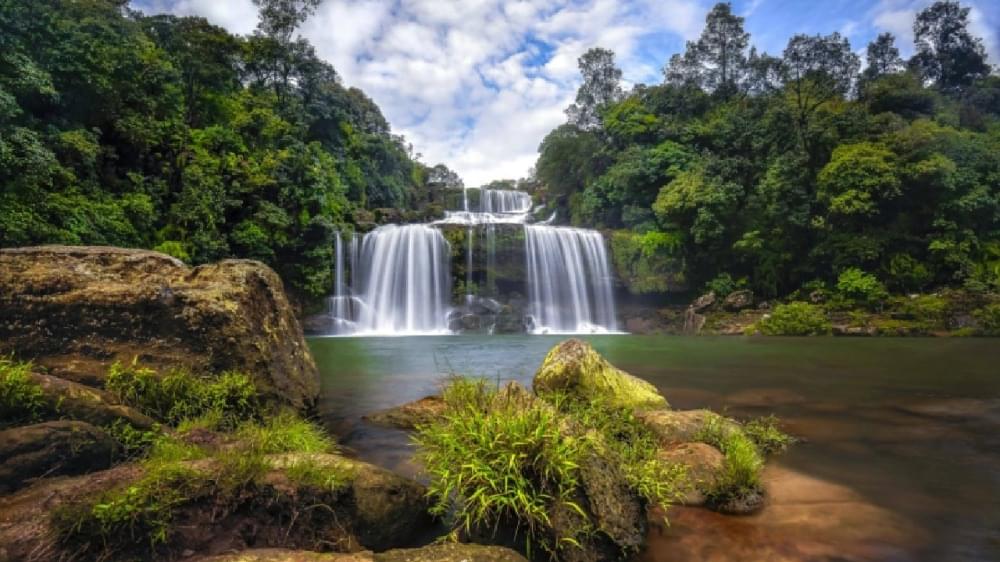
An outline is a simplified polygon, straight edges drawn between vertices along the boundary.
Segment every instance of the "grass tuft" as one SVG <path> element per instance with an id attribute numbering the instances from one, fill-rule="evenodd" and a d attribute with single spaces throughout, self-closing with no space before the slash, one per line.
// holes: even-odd
<path id="1" fill-rule="evenodd" d="M 746 435 L 756 446 L 760 453 L 766 456 L 782 452 L 795 442 L 794 438 L 779 429 L 779 419 L 773 414 L 752 419 L 743 424 L 743 431 Z"/>
<path id="2" fill-rule="evenodd" d="M 211 378 L 197 376 L 182 370 L 173 370 L 162 376 L 151 369 L 140 366 L 136 360 L 126 367 L 118 362 L 112 365 L 105 383 L 106 388 L 124 403 L 132 406 L 152 417 L 173 426 L 184 420 L 197 419 L 207 415 L 218 416 L 216 429 L 231 429 L 244 420 L 259 417 L 261 408 L 255 386 L 247 375 L 234 372 L 226 372 Z"/>
<path id="3" fill-rule="evenodd" d="M 11 357 L 0 356 L 0 427 L 28 423 L 39 419 L 47 407 L 43 392 L 40 386 L 32 380 L 31 375 L 32 366 L 30 362 L 17 362 Z"/>
<path id="4" fill-rule="evenodd" d="M 704 491 L 710 503 L 719 506 L 760 494 L 762 490 L 761 475 L 764 465 L 764 461 L 754 442 L 737 426 L 732 425 L 716 413 L 706 417 L 704 424 L 695 435 L 695 439 L 717 447 L 724 455 L 723 468 L 712 483 Z"/>

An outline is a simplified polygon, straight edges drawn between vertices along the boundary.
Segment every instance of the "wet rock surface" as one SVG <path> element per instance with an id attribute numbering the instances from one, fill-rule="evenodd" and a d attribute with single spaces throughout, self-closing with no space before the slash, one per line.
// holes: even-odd
<path id="1" fill-rule="evenodd" d="M 274 399 L 301 408 L 313 405 L 319 390 L 318 374 L 277 274 L 257 261 L 231 260 L 192 268 L 167 255 L 149 251 L 101 247 L 46 246 L 0 250 L 0 353 L 12 353 L 45 366 L 48 357 L 59 367 L 79 356 L 76 367 L 80 381 L 100 380 L 113 361 L 128 362 L 137 357 L 146 365 L 165 368 L 183 367 L 199 373 L 216 373 L 234 369 L 250 374 L 264 394 Z"/>
<path id="2" fill-rule="evenodd" d="M 353 553 L 321 553 L 283 549 L 255 549 L 229 554 L 208 557 L 196 558 L 195 562 L 528 562 L 525 558 L 512 550 L 501 547 L 470 544 L 448 544 L 429 545 L 421 548 L 397 549 L 379 553 L 373 553 L 369 551 Z"/>
<path id="3" fill-rule="evenodd" d="M 0 494 L 7 494 L 29 484 L 35 478 L 79 474 L 107 468 L 114 459 L 117 445 L 103 430 L 88 423 L 77 421 L 52 421 L 0 431 Z"/>
<path id="4" fill-rule="evenodd" d="M 432 422 L 441 416 L 446 411 L 446 405 L 440 396 L 427 396 L 416 401 L 370 414 L 365 416 L 365 420 L 373 424 L 401 429 L 411 430 L 420 425 Z"/>

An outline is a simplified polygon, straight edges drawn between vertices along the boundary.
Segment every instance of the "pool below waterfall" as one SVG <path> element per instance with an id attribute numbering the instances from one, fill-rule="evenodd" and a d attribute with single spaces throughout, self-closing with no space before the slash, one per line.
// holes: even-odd
<path id="1" fill-rule="evenodd" d="M 726 517 L 703 509 L 675 507 L 668 512 L 670 527 L 653 526 L 640 561 L 799 561 L 832 560 L 949 561 L 1000 560 L 1000 346 L 990 339 L 938 339 L 730 338 L 608 335 L 585 337 L 614 364 L 655 384 L 677 409 L 708 407 L 738 418 L 774 412 L 801 442 L 769 465 L 764 477 L 771 487 L 766 509 L 754 516 Z M 371 338 L 313 338 L 309 342 L 322 375 L 321 415 L 349 454 L 418 478 L 407 433 L 371 426 L 360 419 L 365 414 L 435 393 L 450 372 L 528 384 L 546 352 L 562 338 L 545 336 L 464 336 Z"/>

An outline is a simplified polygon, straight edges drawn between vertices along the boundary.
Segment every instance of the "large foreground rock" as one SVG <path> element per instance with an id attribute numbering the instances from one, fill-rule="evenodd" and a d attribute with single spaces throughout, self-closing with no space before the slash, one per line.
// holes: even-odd
<path id="1" fill-rule="evenodd" d="M 40 388 L 45 406 L 44 416 L 67 418 L 88 422 L 100 426 L 109 425 L 122 418 L 134 427 L 141 429 L 149 429 L 155 424 L 154 420 L 131 407 L 122 404 L 109 392 L 56 377 L 38 373 L 30 373 L 31 380 Z"/>
<path id="2" fill-rule="evenodd" d="M 214 495 L 194 498 L 175 511 L 167 543 L 157 551 L 156 559 L 177 559 L 187 551 L 208 555 L 270 547 L 312 550 L 335 548 L 346 551 L 381 550 L 409 544 L 432 523 L 427 511 L 428 505 L 422 485 L 371 465 L 335 455 L 308 455 L 312 461 L 349 479 L 334 489 L 309 485 L 289 478 L 286 469 L 295 457 L 287 455 L 269 457 L 272 468 L 246 492 L 226 497 Z M 60 543 L 51 517 L 61 509 L 91 501 L 108 491 L 125 487 L 144 476 L 141 465 L 127 464 L 79 477 L 46 479 L 13 495 L 0 499 L 0 562 L 91 559 L 103 547 L 98 536 L 88 537 L 94 543 L 78 542 Z M 140 537 L 126 546 L 137 548 L 135 552 L 117 550 L 115 559 L 149 559 L 144 538 Z M 215 461 L 191 461 L 188 468 L 210 475 Z"/>
<path id="3" fill-rule="evenodd" d="M 300 408 L 312 405 L 318 393 L 318 373 L 277 274 L 259 262 L 232 260 L 192 268 L 169 256 L 149 251 L 99 247 L 46 246 L 0 250 L 0 353 L 12 353 L 58 371 L 69 371 L 84 382 L 99 380 L 113 361 L 129 362 L 136 356 L 144 363 L 159 368 L 184 367 L 201 374 L 237 369 L 253 376 L 259 388 L 270 397 Z"/>
<path id="4" fill-rule="evenodd" d="M 533 388 L 536 393 L 565 392 L 588 400 L 601 399 L 610 404 L 643 410 L 668 407 L 666 399 L 658 393 L 654 386 L 613 366 L 586 342 L 576 339 L 568 339 L 549 351 L 534 378 Z"/>
<path id="5" fill-rule="evenodd" d="M 76 421 L 53 421 L 0 431 L 0 495 L 17 490 L 33 478 L 66 474 L 78 474 L 106 468 L 111 464 L 115 453 L 116 443 L 102 430 L 88 423 Z"/>

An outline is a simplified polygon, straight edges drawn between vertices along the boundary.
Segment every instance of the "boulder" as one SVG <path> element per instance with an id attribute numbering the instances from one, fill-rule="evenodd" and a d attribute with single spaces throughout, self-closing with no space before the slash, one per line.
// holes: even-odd
<path id="1" fill-rule="evenodd" d="M 661 449 L 657 456 L 663 462 L 685 465 L 691 486 L 687 491 L 682 501 L 683 505 L 704 505 L 706 501 L 704 491 L 711 487 L 717 475 L 723 469 L 724 455 L 716 448 L 705 443 L 694 442 L 671 445 Z"/>
<path id="2" fill-rule="evenodd" d="M 276 455 L 267 458 L 272 468 L 245 491 L 227 496 L 209 495 L 195 497 L 176 507 L 167 542 L 156 552 L 164 559 L 177 559 L 187 552 L 208 555 L 271 547 L 302 549 L 337 548 L 350 551 L 366 549 L 381 550 L 406 545 L 430 528 L 432 521 L 427 512 L 429 505 L 422 485 L 372 465 L 332 454 Z M 99 537 L 85 537 L 94 544 L 60 540 L 51 513 L 63 511 L 139 480 L 143 474 L 142 465 L 128 464 L 78 477 L 49 479 L 0 500 L 0 561 L 70 559 L 100 548 Z M 288 477 L 287 468 L 306 456 L 314 463 L 348 480 L 334 489 L 312 485 Z M 142 539 L 127 543 L 135 552 L 118 551 L 118 558 L 139 559 L 148 557 L 148 544 Z M 185 463 L 198 474 L 215 475 L 216 460 L 204 460 Z"/>
<path id="3" fill-rule="evenodd" d="M 749 290 L 738 290 L 731 293 L 724 299 L 722 304 L 724 309 L 731 311 L 738 311 L 749 308 L 753 305 L 753 293 Z"/>
<path id="4" fill-rule="evenodd" d="M 556 391 L 574 394 L 584 399 L 602 399 L 613 405 L 643 410 L 668 407 L 668 403 L 652 384 L 626 373 L 610 364 L 587 343 L 577 339 L 570 339 L 559 344 L 549 351 L 533 380 L 533 390 L 539 394 Z"/>
<path id="5" fill-rule="evenodd" d="M 366 421 L 378 425 L 408 430 L 414 429 L 419 425 L 430 423 L 441 416 L 446 411 L 446 404 L 440 396 L 428 396 L 415 401 L 374 413 L 363 417 Z"/>
<path id="6" fill-rule="evenodd" d="M 701 409 L 697 410 L 657 410 L 638 412 L 636 417 L 647 426 L 659 438 L 661 445 L 666 445 L 692 442 L 709 417 L 718 415 L 708 410 Z M 731 428 L 735 429 L 739 427 L 736 422 L 723 418 L 724 422 Z"/>
<path id="7" fill-rule="evenodd" d="M 13 353 L 44 366 L 50 359 L 62 365 L 76 356 L 78 368 L 96 371 L 79 375 L 83 380 L 100 380 L 113 361 L 130 362 L 136 357 L 144 364 L 160 369 L 182 367 L 203 374 L 234 370 L 250 374 L 266 397 L 300 408 L 313 405 L 319 390 L 318 373 L 279 278 L 272 270 L 257 261 L 231 260 L 192 268 L 167 255 L 150 251 L 100 247 L 43 246 L 0 250 L 0 353 Z"/>
<path id="8" fill-rule="evenodd" d="M 354 553 L 325 553 L 275 548 L 262 548 L 246 550 L 230 554 L 191 558 L 192 562 L 374 562 L 374 555 L 369 551 Z"/>
<path id="9" fill-rule="evenodd" d="M 717 299 L 716 293 L 713 290 L 700 296 L 693 301 L 688 307 L 695 312 L 701 312 L 714 305 Z"/>
<path id="10" fill-rule="evenodd" d="M 107 468 L 115 456 L 116 442 L 102 430 L 88 423 L 77 421 L 53 421 L 0 431 L 0 495 L 15 491 L 37 477 L 84 473 Z"/>

